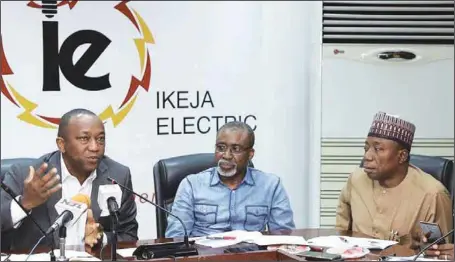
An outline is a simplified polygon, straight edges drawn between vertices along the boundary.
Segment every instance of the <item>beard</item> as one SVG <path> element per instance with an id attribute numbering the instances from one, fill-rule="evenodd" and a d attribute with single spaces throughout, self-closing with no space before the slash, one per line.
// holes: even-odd
<path id="1" fill-rule="evenodd" d="M 217 171 L 221 176 L 226 177 L 230 177 L 234 176 L 237 172 L 237 166 L 235 163 L 231 163 L 231 162 L 220 159 L 218 162 Z M 233 167 L 232 168 L 228 170 L 224 170 L 221 166 L 223 164 L 233 165 Z"/>

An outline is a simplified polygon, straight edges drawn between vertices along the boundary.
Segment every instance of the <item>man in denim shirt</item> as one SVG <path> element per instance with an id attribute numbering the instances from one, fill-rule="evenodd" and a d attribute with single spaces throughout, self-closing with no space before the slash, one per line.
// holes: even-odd
<path id="1" fill-rule="evenodd" d="M 295 228 L 292 211 L 288 197 L 279 177 L 272 174 L 268 174 L 256 169 L 248 167 L 248 162 L 254 157 L 254 131 L 246 124 L 242 122 L 229 122 L 220 128 L 217 134 L 215 150 L 215 157 L 218 162 L 218 166 L 206 170 L 198 174 L 192 174 L 183 179 L 178 188 L 171 211 L 184 222 L 190 236 L 201 236 L 235 230 L 259 231 L 270 230 L 287 230 Z M 168 225 L 165 236 L 169 238 L 184 236 L 184 231 L 180 222 L 172 216 L 168 216 Z"/>

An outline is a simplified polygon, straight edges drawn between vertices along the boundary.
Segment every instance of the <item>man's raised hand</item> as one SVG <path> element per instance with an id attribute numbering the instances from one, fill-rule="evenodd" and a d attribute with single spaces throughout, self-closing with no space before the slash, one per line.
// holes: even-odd
<path id="1" fill-rule="evenodd" d="M 53 168 L 48 172 L 44 175 L 43 175 L 46 170 L 48 166 L 47 163 L 43 163 L 37 171 L 34 170 L 33 166 L 29 166 L 29 173 L 28 177 L 24 180 L 24 189 L 23 194 L 21 199 L 21 203 L 25 209 L 30 210 L 46 202 L 49 197 L 53 194 L 60 190 L 62 186 L 60 182 L 60 178 L 57 174 L 57 169 Z"/>

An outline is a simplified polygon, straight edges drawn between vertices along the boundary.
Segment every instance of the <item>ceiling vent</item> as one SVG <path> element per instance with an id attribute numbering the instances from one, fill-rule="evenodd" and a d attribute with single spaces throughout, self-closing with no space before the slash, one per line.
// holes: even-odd
<path id="1" fill-rule="evenodd" d="M 454 9 L 455 1 L 396 1 L 386 0 L 384 1 L 323 1 L 323 43 L 377 44 L 413 44 L 454 45 Z"/>

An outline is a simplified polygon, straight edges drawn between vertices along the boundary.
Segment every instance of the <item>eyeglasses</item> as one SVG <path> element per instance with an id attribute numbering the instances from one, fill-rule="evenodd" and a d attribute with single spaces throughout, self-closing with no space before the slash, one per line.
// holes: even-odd
<path id="1" fill-rule="evenodd" d="M 221 153 L 226 153 L 229 149 L 232 154 L 237 154 L 235 155 L 241 154 L 250 149 L 252 148 L 250 147 L 243 147 L 239 145 L 236 145 L 228 146 L 224 144 L 216 144 L 215 147 L 216 152 Z"/>

